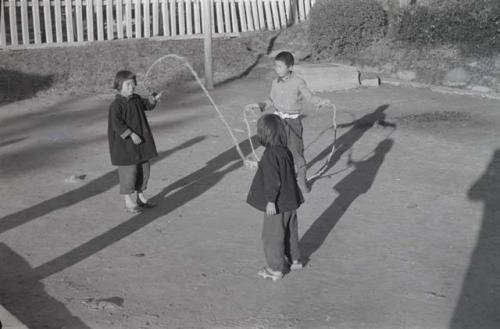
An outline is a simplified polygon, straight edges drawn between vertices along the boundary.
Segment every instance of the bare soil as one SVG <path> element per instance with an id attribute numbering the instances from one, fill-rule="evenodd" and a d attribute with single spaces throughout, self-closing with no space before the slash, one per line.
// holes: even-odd
<path id="1" fill-rule="evenodd" d="M 136 216 L 124 212 L 116 169 L 110 165 L 106 135 L 107 109 L 113 95 L 71 96 L 46 95 L 2 105 L 0 112 L 0 303 L 30 328 L 131 328 L 275 328 L 397 329 L 404 328 L 494 329 L 500 327 L 499 187 L 500 183 L 499 102 L 471 97 L 436 94 L 427 90 L 382 86 L 378 88 L 323 94 L 337 104 L 339 127 L 336 152 L 326 172 L 314 184 L 299 212 L 300 245 L 307 267 L 301 271 L 289 273 L 278 283 L 261 279 L 256 272 L 265 264 L 260 239 L 262 215 L 244 202 L 253 173 L 243 166 L 226 131 L 201 90 L 181 88 L 164 99 L 149 117 L 160 153 L 154 162 L 148 193 L 159 206 Z M 248 154 L 249 150 L 242 113 L 243 105 L 263 99 L 268 93 L 269 81 L 247 78 L 220 85 L 212 94 Z M 334 139 L 329 128 L 332 113 L 309 110 L 304 121 L 306 152 L 311 174 L 322 165 Z M 82 182 L 65 182 L 72 175 L 84 177 Z"/>

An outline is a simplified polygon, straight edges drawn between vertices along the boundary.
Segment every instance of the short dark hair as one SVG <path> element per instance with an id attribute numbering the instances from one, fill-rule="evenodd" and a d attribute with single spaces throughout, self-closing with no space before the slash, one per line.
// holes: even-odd
<path id="1" fill-rule="evenodd" d="M 134 82 L 136 86 L 137 85 L 136 76 L 133 72 L 127 70 L 123 70 L 118 72 L 117 73 L 113 84 L 113 88 L 117 90 L 121 90 L 122 88 L 123 83 L 127 80 L 131 80 L 131 78 Z"/>
<path id="2" fill-rule="evenodd" d="M 261 144 L 266 147 L 271 146 L 286 146 L 287 142 L 287 138 L 284 124 L 281 118 L 274 114 L 265 114 L 258 119 L 257 124 L 257 131 Z"/>
<path id="3" fill-rule="evenodd" d="M 284 51 L 279 53 L 278 54 L 275 58 L 275 61 L 280 61 L 284 63 L 288 67 L 290 67 L 294 65 L 294 59 L 293 55 L 289 52 L 288 51 Z"/>

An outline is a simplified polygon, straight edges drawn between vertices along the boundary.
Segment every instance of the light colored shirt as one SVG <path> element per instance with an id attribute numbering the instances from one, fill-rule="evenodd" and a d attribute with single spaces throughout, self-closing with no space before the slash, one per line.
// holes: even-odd
<path id="1" fill-rule="evenodd" d="M 304 100 L 312 103 L 316 106 L 322 99 L 314 95 L 307 86 L 304 80 L 293 72 L 290 72 L 287 76 L 273 80 L 269 97 L 266 101 L 266 108 L 271 107 L 283 118 L 287 117 L 296 118 L 301 114 Z"/>

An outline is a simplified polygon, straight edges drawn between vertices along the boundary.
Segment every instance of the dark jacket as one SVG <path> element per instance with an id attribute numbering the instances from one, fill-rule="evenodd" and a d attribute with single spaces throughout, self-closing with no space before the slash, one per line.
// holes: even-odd
<path id="1" fill-rule="evenodd" d="M 297 184 L 293 158 L 291 152 L 285 147 L 267 147 L 262 156 L 248 194 L 247 203 L 261 211 L 265 211 L 268 202 L 274 202 L 278 213 L 297 209 L 304 200 L 301 192 Z"/>
<path id="2" fill-rule="evenodd" d="M 118 94 L 110 106 L 109 110 L 108 127 L 108 136 L 111 160 L 113 165 L 132 165 L 147 161 L 157 156 L 157 150 L 145 112 L 153 109 L 155 105 L 135 94 L 127 97 Z M 138 135 L 142 139 L 142 143 L 135 145 L 130 136 L 132 132 Z"/>

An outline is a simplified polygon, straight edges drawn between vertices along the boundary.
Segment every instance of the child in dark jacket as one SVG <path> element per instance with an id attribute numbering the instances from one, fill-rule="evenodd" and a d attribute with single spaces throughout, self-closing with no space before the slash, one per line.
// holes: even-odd
<path id="1" fill-rule="evenodd" d="M 150 160 L 157 155 L 156 147 L 145 112 L 154 108 L 157 102 L 158 96 L 152 95 L 147 100 L 134 93 L 136 85 L 136 77 L 131 71 L 120 71 L 115 75 L 114 88 L 119 92 L 109 108 L 108 129 L 108 135 L 110 154 L 112 164 L 118 166 L 120 186 L 120 194 L 124 195 L 126 211 L 137 214 L 144 208 L 155 206 L 144 196 L 144 191 L 147 187 L 150 171 Z M 137 198 L 133 197 L 137 191 Z"/>
<path id="2" fill-rule="evenodd" d="M 264 221 L 262 233 L 262 237 L 265 257 L 268 265 L 258 272 L 259 277 L 270 278 L 274 281 L 282 278 L 286 257 L 292 262 L 291 269 L 298 269 L 302 267 L 298 245 L 298 227 L 296 210 L 304 201 L 302 194 L 297 184 L 293 156 L 286 146 L 287 142 L 285 127 L 280 117 L 273 114 L 266 114 L 259 118 L 257 125 L 257 131 L 261 143 L 265 148 L 256 173 L 251 185 L 247 200 L 250 205 L 264 212 Z"/>
<path id="3" fill-rule="evenodd" d="M 264 102 L 257 104 L 253 104 L 254 108 L 258 108 L 262 111 L 272 111 L 283 119 L 287 136 L 287 145 L 293 156 L 296 169 L 299 187 L 303 193 L 310 193 L 310 188 L 307 182 L 307 166 L 304 153 L 302 114 L 303 100 L 307 101 L 315 105 L 317 110 L 324 106 L 330 106 L 330 101 L 314 95 L 308 87 L 305 81 L 301 78 L 293 71 L 294 61 L 293 55 L 287 51 L 279 53 L 275 58 L 275 70 L 278 76 L 272 83 L 269 98 Z"/>

